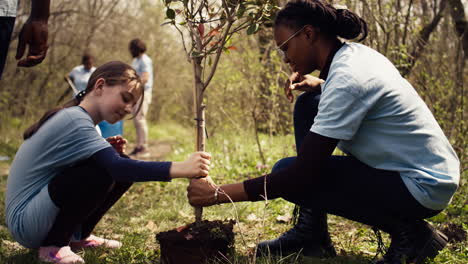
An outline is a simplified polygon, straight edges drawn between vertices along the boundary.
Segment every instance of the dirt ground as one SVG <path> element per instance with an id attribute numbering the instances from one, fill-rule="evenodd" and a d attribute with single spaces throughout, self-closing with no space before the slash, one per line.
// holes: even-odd
<path id="1" fill-rule="evenodd" d="M 160 161 L 164 159 L 172 150 L 172 146 L 171 143 L 162 141 L 150 141 L 148 145 L 149 145 L 150 156 L 145 158 L 139 157 L 132 157 L 132 158 L 150 161 Z M 129 143 L 128 143 L 126 147 L 126 154 L 130 153 L 134 148 L 135 144 Z"/>

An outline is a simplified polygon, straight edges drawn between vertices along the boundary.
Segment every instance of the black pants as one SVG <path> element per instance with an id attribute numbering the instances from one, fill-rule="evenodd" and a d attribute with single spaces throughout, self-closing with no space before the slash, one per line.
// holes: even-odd
<path id="1" fill-rule="evenodd" d="M 15 21 L 15 17 L 0 17 L 0 81 L 5 66 L 11 37 L 13 30 Z"/>
<path id="2" fill-rule="evenodd" d="M 426 208 L 417 201 L 408 190 L 398 172 L 377 169 L 370 167 L 353 157 L 349 156 L 331 156 L 326 164 L 322 174 L 321 185 L 306 194 L 292 194 L 283 198 L 301 206 L 312 209 L 316 212 L 327 213 L 337 215 L 382 229 L 383 231 L 391 233 L 395 223 L 419 220 L 433 216 L 441 212 Z M 320 94 L 315 93 L 304 93 L 297 99 L 294 111 L 294 124 L 297 149 L 310 128 L 317 113 Z M 276 170 L 287 167 L 294 161 L 295 157 L 291 157 L 280 160 L 276 163 L 272 170 Z"/>
<path id="3" fill-rule="evenodd" d="M 60 209 L 54 223 L 45 239 L 42 243 L 42 246 L 57 246 L 61 247 L 69 244 L 73 234 L 77 232 L 81 232 L 81 239 L 88 237 L 103 216 L 120 198 L 131 186 L 131 182 L 115 182 L 110 175 L 91 158 L 66 170 L 61 174 L 52 179 L 48 186 L 49 195 L 56 206 Z"/>

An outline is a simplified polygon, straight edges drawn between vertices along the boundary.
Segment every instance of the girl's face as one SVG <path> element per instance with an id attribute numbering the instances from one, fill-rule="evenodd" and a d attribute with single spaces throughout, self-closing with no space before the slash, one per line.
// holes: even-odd
<path id="1" fill-rule="evenodd" d="M 290 65 L 293 72 L 298 72 L 303 75 L 308 74 L 317 69 L 316 56 L 314 52 L 314 39 L 312 34 L 315 33 L 312 27 L 306 25 L 304 28 L 295 30 L 285 26 L 279 25 L 274 29 L 274 35 L 277 46 L 281 49 L 284 54 L 284 62 Z"/>
<path id="2" fill-rule="evenodd" d="M 131 113 L 133 108 L 137 103 L 141 95 L 141 88 L 131 84 L 122 84 L 110 86 L 104 84 L 102 88 L 102 96 L 100 102 L 100 108 L 101 118 L 112 124 L 113 124 L 121 120 L 127 115 Z"/>

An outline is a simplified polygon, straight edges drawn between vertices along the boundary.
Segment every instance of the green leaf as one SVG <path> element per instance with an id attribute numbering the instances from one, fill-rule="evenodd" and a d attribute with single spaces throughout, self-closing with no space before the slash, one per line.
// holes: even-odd
<path id="1" fill-rule="evenodd" d="M 224 45 L 226 46 L 224 47 L 228 46 L 231 46 L 232 42 L 232 38 L 230 37 L 228 38 L 227 38 Z"/>
<path id="2" fill-rule="evenodd" d="M 194 51 L 191 53 L 191 57 L 201 57 L 202 54 L 196 51 Z"/>
<path id="3" fill-rule="evenodd" d="M 166 12 L 166 14 L 167 18 L 172 19 L 174 19 L 176 14 L 174 10 L 169 8 L 168 8 Z"/>
<path id="4" fill-rule="evenodd" d="M 236 15 L 238 18 L 242 18 L 246 10 L 246 9 L 244 5 L 241 5 L 238 10 L 238 11 Z"/>
<path id="5" fill-rule="evenodd" d="M 250 35 L 254 34 L 258 31 L 259 27 L 259 25 L 255 23 L 255 24 L 250 25 L 247 30 L 247 34 Z"/>

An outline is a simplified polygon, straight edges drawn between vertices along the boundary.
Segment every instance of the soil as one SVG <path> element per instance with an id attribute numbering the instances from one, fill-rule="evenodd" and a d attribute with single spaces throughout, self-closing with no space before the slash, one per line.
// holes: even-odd
<path id="1" fill-rule="evenodd" d="M 463 229 L 462 225 L 458 225 L 453 223 L 449 223 L 445 225 L 444 225 L 441 230 L 448 238 L 449 242 L 461 242 L 466 241 L 467 237 L 467 232 Z"/>
<path id="2" fill-rule="evenodd" d="M 161 248 L 161 263 L 166 264 L 174 264 L 203 263 L 217 259 L 225 259 L 229 249 L 233 247 L 234 241 L 233 225 L 236 222 L 232 220 L 226 222 L 220 221 L 205 221 L 198 223 L 194 223 L 168 231 L 157 234 L 155 238 L 159 241 Z"/>

